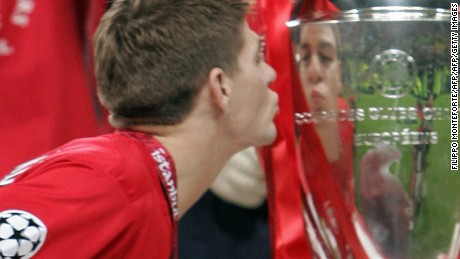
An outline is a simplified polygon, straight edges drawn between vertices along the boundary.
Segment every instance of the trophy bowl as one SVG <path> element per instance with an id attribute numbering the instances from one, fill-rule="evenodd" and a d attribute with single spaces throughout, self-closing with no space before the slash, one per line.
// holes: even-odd
<path id="1" fill-rule="evenodd" d="M 287 22 L 290 29 L 297 68 L 298 86 L 294 90 L 294 104 L 300 156 L 306 182 L 312 191 L 311 200 L 305 199 L 306 226 L 313 252 L 319 257 L 347 258 L 348 253 L 357 257 L 357 245 L 371 258 L 458 258 L 460 242 L 460 175 L 457 168 L 456 151 L 456 84 L 451 84 L 451 61 L 457 48 L 451 37 L 451 12 L 445 9 L 417 7 L 387 6 L 311 15 Z M 338 198 L 321 194 L 331 188 L 338 189 Z M 307 128 L 314 128 L 315 134 L 308 134 Z M 314 150 L 314 143 L 319 143 L 319 150 Z"/>

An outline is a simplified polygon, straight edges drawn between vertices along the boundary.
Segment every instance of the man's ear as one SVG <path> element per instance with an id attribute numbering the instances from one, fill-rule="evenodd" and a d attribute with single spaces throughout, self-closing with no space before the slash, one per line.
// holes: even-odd
<path id="1" fill-rule="evenodd" d="M 230 100 L 231 88 L 229 84 L 229 79 L 228 77 L 221 68 L 213 68 L 210 72 L 208 76 L 210 86 L 211 96 L 215 104 L 224 112 L 228 110 L 229 100 Z"/>

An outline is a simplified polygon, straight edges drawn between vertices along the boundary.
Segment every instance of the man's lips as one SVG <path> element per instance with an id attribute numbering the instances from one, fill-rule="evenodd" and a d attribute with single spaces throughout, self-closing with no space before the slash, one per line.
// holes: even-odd
<path id="1" fill-rule="evenodd" d="M 322 94 L 317 91 L 313 91 L 312 93 L 311 91 L 310 101 L 312 102 L 311 105 L 316 106 L 320 105 L 323 101 L 324 103 L 325 98 Z"/>

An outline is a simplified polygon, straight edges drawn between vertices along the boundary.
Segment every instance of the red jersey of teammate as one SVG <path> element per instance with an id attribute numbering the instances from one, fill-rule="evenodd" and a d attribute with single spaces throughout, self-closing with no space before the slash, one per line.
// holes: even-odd
<path id="1" fill-rule="evenodd" d="M 35 254 L 35 258 L 169 258 L 173 244 L 173 225 L 167 198 L 164 193 L 159 173 L 158 165 L 152 157 L 153 153 L 144 142 L 121 132 L 98 137 L 76 140 L 30 162 L 18 167 L 9 175 L 0 182 L 0 256 L 18 258 Z M 143 135 L 152 143 L 161 148 L 161 144 L 151 137 Z M 166 153 L 162 153 L 170 165 L 173 169 L 172 158 Z"/>
<path id="2" fill-rule="evenodd" d="M 96 119 L 96 114 L 103 109 L 96 104 L 95 89 L 91 61 L 91 45 L 92 35 L 105 9 L 106 0 L 70 0 L 48 1 L 26 0 L 0 0 L 0 111 L 0 134 L 3 138 L 0 142 L 0 178 L 16 165 L 57 147 L 75 138 L 95 136 L 109 128 L 102 116 Z M 100 129 L 99 122 L 105 126 Z"/>

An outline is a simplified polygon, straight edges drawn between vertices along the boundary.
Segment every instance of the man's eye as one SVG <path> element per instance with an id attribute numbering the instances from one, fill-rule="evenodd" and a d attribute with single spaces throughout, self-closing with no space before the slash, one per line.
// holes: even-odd
<path id="1" fill-rule="evenodd" d="M 320 55 L 320 59 L 323 64 L 328 64 L 332 62 L 333 60 L 333 58 L 329 56 L 325 55 Z"/>
<path id="2" fill-rule="evenodd" d="M 256 58 L 256 63 L 260 63 L 265 61 L 265 50 L 266 46 L 265 37 L 263 35 L 259 35 L 259 41 L 258 52 Z"/>
<path id="3" fill-rule="evenodd" d="M 308 62 L 310 59 L 310 55 L 302 55 L 301 57 L 301 61 L 304 62 Z"/>

